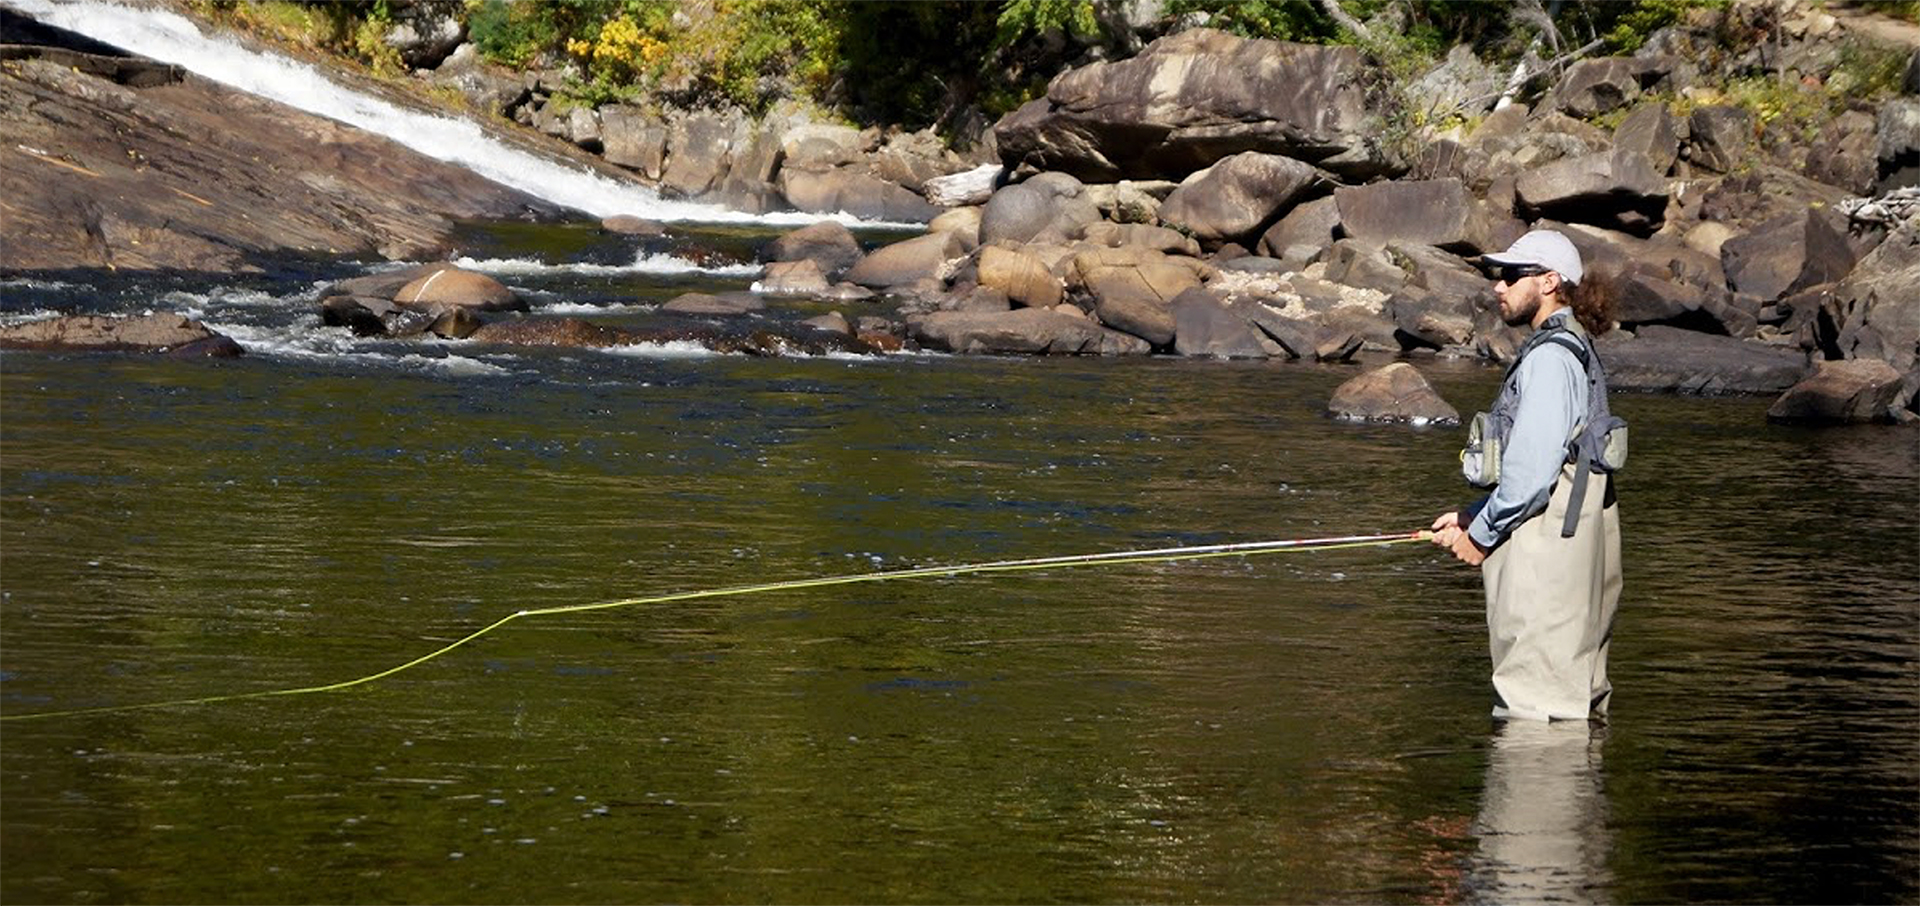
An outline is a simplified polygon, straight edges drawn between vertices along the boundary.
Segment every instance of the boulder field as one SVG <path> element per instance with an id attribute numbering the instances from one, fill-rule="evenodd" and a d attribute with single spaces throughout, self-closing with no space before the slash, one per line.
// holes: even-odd
<path id="1" fill-rule="evenodd" d="M 818 123 L 787 110 L 756 121 L 725 110 L 657 114 L 617 104 L 585 109 L 552 100 L 553 78 L 499 74 L 457 48 L 419 78 L 458 89 L 487 109 L 588 151 L 666 194 L 755 211 L 793 209 L 927 224 L 925 234 L 871 249 L 831 222 L 798 230 L 767 245 L 754 298 L 825 298 L 872 310 L 822 319 L 823 328 L 897 317 L 870 334 L 960 353 L 1142 355 L 1347 362 L 1357 353 L 1510 359 L 1523 335 L 1499 321 L 1476 259 L 1535 227 L 1563 230 L 1617 292 L 1617 328 L 1600 341 L 1617 389 L 1782 395 L 1770 418 L 1815 421 L 1914 421 L 1920 365 L 1920 54 L 1910 47 L 1905 94 L 1835 115 L 1811 141 L 1772 129 L 1707 85 L 1701 61 L 1727 56 L 1710 24 L 1660 31 L 1636 55 L 1579 60 L 1509 103 L 1488 110 L 1507 80 L 1460 48 L 1412 89 L 1430 110 L 1453 110 L 1452 127 L 1395 144 L 1383 107 L 1368 100 L 1366 61 L 1357 49 L 1247 39 L 1200 27 L 1162 36 L 1133 57 L 1075 67 L 956 152 L 931 135 Z M 82 67 L 17 53 L 0 67 L 0 118 L 18 146 L 0 160 L 10 228 L 36 241 L 5 243 L 0 270 L 76 267 L 236 269 L 252 250 L 373 251 L 388 257 L 430 257 L 454 218 L 543 214 L 532 199 L 350 130 L 153 67 L 110 59 Z M 482 278 L 434 264 L 396 285 L 337 287 L 322 295 L 324 318 L 368 332 L 513 337 L 517 298 Z M 1832 76 L 1847 34 L 1811 4 L 1790 4 L 1781 41 L 1752 64 L 1811 84 Z M 751 319 L 757 302 L 711 295 L 668 303 L 682 314 Z M 1396 400 L 1420 397 L 1399 371 L 1371 382 Z M 535 341 L 601 343 L 600 332 L 552 328 Z M 1425 402 L 1398 417 L 1445 421 L 1446 412 Z M 650 234 L 659 226 L 624 218 L 607 229 Z M 178 129 L 198 122 L 207 140 L 178 141 Z"/>

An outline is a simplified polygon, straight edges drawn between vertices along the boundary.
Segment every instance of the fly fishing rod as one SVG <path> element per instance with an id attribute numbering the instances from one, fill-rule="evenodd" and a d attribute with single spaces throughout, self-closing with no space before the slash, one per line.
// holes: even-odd
<path id="1" fill-rule="evenodd" d="M 0 715 L 1 722 L 156 709 L 338 691 L 371 683 L 435 660 L 518 619 L 702 599 L 920 578 L 1032 571 L 1068 567 L 1157 563 L 1272 554 L 1293 551 L 1323 551 L 1398 544 L 1431 539 L 1431 531 L 1176 547 L 1009 560 L 947 566 L 930 566 L 682 592 L 593 603 L 518 610 L 432 652 L 379 672 L 334 683 L 135 704 Z"/>

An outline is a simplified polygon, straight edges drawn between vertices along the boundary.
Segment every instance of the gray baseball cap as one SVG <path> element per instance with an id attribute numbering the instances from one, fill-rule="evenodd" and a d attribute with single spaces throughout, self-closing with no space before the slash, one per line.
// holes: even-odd
<path id="1" fill-rule="evenodd" d="M 1558 272 L 1567 283 L 1577 285 L 1585 274 L 1581 257 L 1573 243 L 1562 233 L 1551 230 L 1534 230 L 1525 234 L 1503 252 L 1483 255 L 1481 259 L 1485 264 L 1497 266 L 1508 265 L 1534 265 Z"/>

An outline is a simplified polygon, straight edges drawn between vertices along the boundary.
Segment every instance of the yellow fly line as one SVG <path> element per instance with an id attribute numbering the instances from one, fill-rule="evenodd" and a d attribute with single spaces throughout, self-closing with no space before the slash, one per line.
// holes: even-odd
<path id="1" fill-rule="evenodd" d="M 335 683 L 136 704 L 0 715 L 2 722 L 176 707 L 338 691 L 370 683 L 430 662 L 521 618 L 559 615 L 634 606 L 916 578 L 1027 571 L 1065 567 L 1157 563 L 1279 553 L 1290 551 L 1325 551 L 1430 540 L 1431 531 L 1182 547 L 999 561 L 951 566 L 934 566 L 729 587 L 575 605 L 518 610 L 440 648 L 396 666 L 375 673 Z"/>

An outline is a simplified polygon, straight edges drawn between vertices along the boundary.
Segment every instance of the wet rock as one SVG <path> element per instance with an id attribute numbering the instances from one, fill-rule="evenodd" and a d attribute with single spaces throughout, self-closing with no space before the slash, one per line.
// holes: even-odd
<path id="1" fill-rule="evenodd" d="M 1193 287 L 1176 296 L 1170 304 L 1175 324 L 1174 351 L 1181 356 L 1238 359 L 1264 359 L 1269 356 L 1256 331 L 1245 318 L 1228 309 L 1221 300 L 1202 287 Z"/>
<path id="2" fill-rule="evenodd" d="M 630 215 L 615 215 L 602 219 L 601 224 L 602 229 L 611 233 L 649 237 L 663 236 L 666 231 L 665 226 L 658 222 Z"/>
<path id="3" fill-rule="evenodd" d="M 1771 347 L 1727 336 L 1719 336 L 1663 326 L 1644 326 L 1631 334 L 1615 330 L 1599 338 L 1596 345 L 1607 368 L 1610 386 L 1622 390 L 1667 391 L 1691 394 L 1779 394 L 1800 380 L 1808 370 L 1806 355 L 1800 351 Z"/>
<path id="4" fill-rule="evenodd" d="M 493 322 L 483 325 L 467 338 L 475 342 L 501 345 L 600 348 L 631 344 L 638 341 L 637 336 L 630 331 L 570 318 L 521 318 Z"/>
<path id="5" fill-rule="evenodd" d="M 1328 414 L 1341 418 L 1374 421 L 1407 421 L 1416 423 L 1458 424 L 1459 413 L 1442 398 L 1411 364 L 1397 362 L 1358 376 L 1344 383 L 1334 391 L 1327 405 Z"/>
<path id="6" fill-rule="evenodd" d="M 854 333 L 853 325 L 837 310 L 824 315 L 807 319 L 801 323 L 815 329 L 852 337 Z"/>
<path id="7" fill-rule="evenodd" d="M 824 275 L 837 275 L 854 265 L 863 255 L 859 243 L 847 227 L 835 221 L 822 221 L 788 233 L 776 239 L 762 251 L 763 260 L 778 262 L 809 260 L 815 263 Z"/>
<path id="8" fill-rule="evenodd" d="M 447 266 L 420 277 L 402 287 L 394 296 L 394 301 L 402 307 L 420 311 L 428 311 L 450 306 L 468 307 L 478 311 L 525 311 L 528 304 L 505 285 L 487 275 Z"/>
<path id="9" fill-rule="evenodd" d="M 845 273 L 845 280 L 877 291 L 906 286 L 922 280 L 942 278 L 942 270 L 967 253 L 957 237 L 950 233 L 934 233 L 884 246 L 868 254 Z"/>
<path id="10" fill-rule="evenodd" d="M 851 283 L 841 282 L 830 286 L 816 295 L 819 299 L 834 301 L 863 301 L 875 298 L 877 294 L 869 289 Z"/>
<path id="11" fill-rule="evenodd" d="M 1842 361 L 1820 361 L 1812 374 L 1789 389 L 1768 409 L 1767 418 L 1772 422 L 1857 423 L 1895 420 L 1895 402 L 1902 390 L 1902 374 L 1891 365 L 1878 359 L 1854 359 Z"/>
<path id="12" fill-rule="evenodd" d="M 0 348 L 25 349 L 47 351 L 111 351 L 165 354 L 181 357 L 233 357 L 243 354 L 242 348 L 233 340 L 208 328 L 202 323 L 177 314 L 151 314 L 128 317 L 85 315 L 68 315 L 0 327 Z"/>
<path id="13" fill-rule="evenodd" d="M 962 353 L 1012 353 L 1058 355 L 1140 355 L 1149 352 L 1149 345 L 1141 339 L 1103 328 L 1087 319 L 1049 309 L 1026 308 L 1003 312 L 936 312 L 908 320 L 910 336 L 926 348 Z"/>
<path id="14" fill-rule="evenodd" d="M 1308 164 L 1283 156 L 1250 151 L 1228 157 L 1187 177 L 1163 202 L 1159 210 L 1160 220 L 1204 242 L 1255 240 L 1261 229 L 1312 192 L 1322 181 L 1322 175 Z"/>
<path id="15" fill-rule="evenodd" d="M 25 271 L 79 267 L 237 272 L 255 269 L 254 256 L 279 252 L 424 258 L 446 248 L 458 218 L 487 219 L 555 211 L 551 206 L 450 163 L 429 159 L 391 141 L 198 78 L 140 91 L 42 60 L 24 60 L 0 68 L 0 126 L 8 150 L 0 156 L 0 198 L 6 199 L 6 234 L 33 241 L 0 241 L 0 268 Z"/>
<path id="16" fill-rule="evenodd" d="M 728 317 L 735 317 L 753 313 L 764 309 L 765 304 L 750 295 L 730 294 L 726 297 L 696 292 L 682 294 L 661 305 L 660 312 L 688 315 Z"/>
<path id="17" fill-rule="evenodd" d="M 752 286 L 752 291 L 770 295 L 799 296 L 817 296 L 829 290 L 829 284 L 819 265 L 812 260 L 802 259 L 797 261 L 773 262 L 766 266 L 760 278 Z"/>

